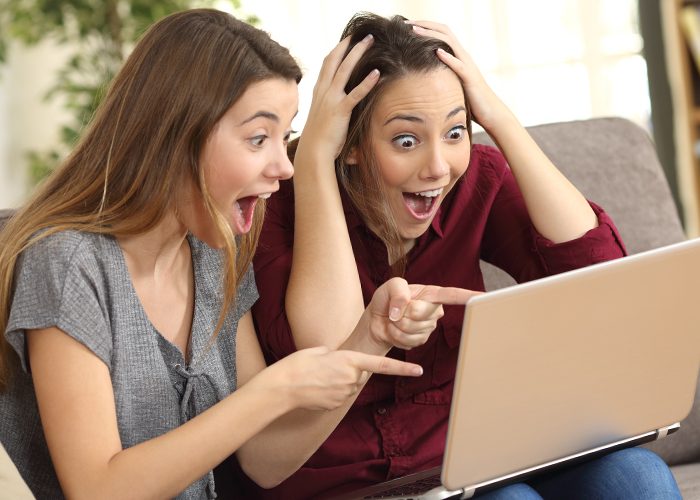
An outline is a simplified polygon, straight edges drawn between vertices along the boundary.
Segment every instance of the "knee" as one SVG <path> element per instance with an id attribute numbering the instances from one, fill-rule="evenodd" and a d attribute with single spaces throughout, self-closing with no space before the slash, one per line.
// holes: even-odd
<path id="1" fill-rule="evenodd" d="M 627 471 L 632 474 L 645 472 L 647 473 L 652 470 L 657 469 L 670 472 L 667 465 L 662 458 L 655 453 L 645 448 L 633 447 L 613 452 L 607 455 L 602 459 L 608 467 L 613 467 L 621 471 Z"/>
<path id="2" fill-rule="evenodd" d="M 617 484 L 620 489 L 626 493 L 627 498 L 666 498 L 670 499 L 681 498 L 677 485 L 668 465 L 656 454 L 648 449 L 635 447 L 614 452 L 601 459 L 601 463 L 609 474 L 613 475 L 614 479 L 607 484 Z"/>
<path id="3" fill-rule="evenodd" d="M 541 500 L 541 496 L 532 488 L 528 485 L 524 483 L 514 483 L 488 492 L 483 494 L 479 494 L 475 497 L 479 500 Z"/>

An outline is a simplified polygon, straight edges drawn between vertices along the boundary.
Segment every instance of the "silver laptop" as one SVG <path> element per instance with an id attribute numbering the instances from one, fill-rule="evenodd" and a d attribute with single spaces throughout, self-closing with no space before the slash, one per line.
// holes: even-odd
<path id="1" fill-rule="evenodd" d="M 525 479 L 539 472 L 659 438 L 676 430 L 692 408 L 700 361 L 700 239 L 696 239 L 473 297 L 466 309 L 445 450 L 442 467 L 361 489 L 343 498 L 469 498 L 476 493 Z"/>

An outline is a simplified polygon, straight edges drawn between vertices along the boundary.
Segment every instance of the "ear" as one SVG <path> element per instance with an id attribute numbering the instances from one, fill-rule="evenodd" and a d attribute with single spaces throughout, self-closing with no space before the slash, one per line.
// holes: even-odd
<path id="1" fill-rule="evenodd" d="M 358 164 L 357 153 L 357 146 L 353 146 L 350 150 L 348 154 L 345 159 L 345 163 L 349 165 L 356 165 Z"/>

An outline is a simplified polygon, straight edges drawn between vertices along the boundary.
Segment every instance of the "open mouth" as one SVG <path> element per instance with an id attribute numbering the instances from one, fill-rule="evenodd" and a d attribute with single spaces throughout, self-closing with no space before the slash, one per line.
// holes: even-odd
<path id="1" fill-rule="evenodd" d="M 236 200 L 233 209 L 233 223 L 236 234 L 244 234 L 250 231 L 252 224 L 255 207 L 258 199 L 266 199 L 270 197 L 271 193 L 264 193 L 259 195 L 249 196 Z"/>
<path id="2" fill-rule="evenodd" d="M 413 217 L 419 220 L 423 220 L 428 219 L 433 216 L 439 205 L 438 200 L 444 188 L 437 188 L 439 189 L 417 192 L 403 192 L 404 204 Z"/>

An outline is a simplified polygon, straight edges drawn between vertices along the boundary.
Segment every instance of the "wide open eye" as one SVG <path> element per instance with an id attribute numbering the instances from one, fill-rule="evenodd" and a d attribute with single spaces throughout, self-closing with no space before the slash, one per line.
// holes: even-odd
<path id="1" fill-rule="evenodd" d="M 392 139 L 393 144 L 402 149 L 413 149 L 417 145 L 418 141 L 415 136 L 408 134 L 402 134 Z"/>
<path id="2" fill-rule="evenodd" d="M 253 137 L 247 140 L 254 146 L 257 147 L 262 147 L 262 146 L 267 139 L 269 137 L 266 135 L 259 135 Z"/>
<path id="3" fill-rule="evenodd" d="M 291 137 L 291 135 L 295 134 L 298 132 L 294 130 L 289 130 L 291 131 L 287 132 L 283 138 L 283 142 L 286 146 L 288 144 Z"/>
<path id="4" fill-rule="evenodd" d="M 465 137 L 466 127 L 462 125 L 458 125 L 449 130 L 445 137 L 447 140 L 455 142 L 461 141 Z"/>

